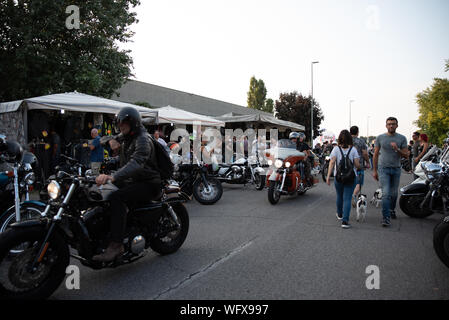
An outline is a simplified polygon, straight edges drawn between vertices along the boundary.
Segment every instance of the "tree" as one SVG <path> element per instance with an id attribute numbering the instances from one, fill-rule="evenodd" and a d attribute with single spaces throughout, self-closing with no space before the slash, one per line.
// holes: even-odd
<path id="1" fill-rule="evenodd" d="M 21 0 L 17 1 L 7 0 L 0 0 L 0 66 L 0 101 L 7 101 L 60 92 L 76 91 L 108 98 L 131 76 L 132 59 L 129 55 L 130 50 L 120 50 L 117 45 L 120 42 L 128 42 L 134 33 L 127 28 L 137 21 L 136 14 L 129 11 L 130 6 L 134 7 L 140 4 L 139 0 L 98 1 L 94 0 L 49 0 L 43 1 Z M 79 7 L 79 16 L 74 16 L 73 21 L 79 17 L 79 29 L 69 29 L 66 22 L 71 20 L 73 12 L 66 13 L 66 8 L 72 5 Z"/>
<path id="2" fill-rule="evenodd" d="M 154 108 L 154 107 L 150 105 L 150 103 L 142 101 L 138 101 L 133 103 L 135 104 L 133 105 L 137 105 L 142 106 L 148 108 Z"/>
<path id="3" fill-rule="evenodd" d="M 273 99 L 269 98 L 268 98 L 265 103 L 265 107 L 263 111 L 270 113 L 273 113 L 274 103 Z"/>
<path id="4" fill-rule="evenodd" d="M 433 85 L 417 95 L 417 102 L 419 106 L 419 119 L 415 123 L 418 127 L 428 135 L 431 142 L 441 145 L 443 144 L 443 140 L 447 137 L 446 133 L 448 132 L 449 124 L 449 79 L 443 79 L 435 78 Z"/>
<path id="5" fill-rule="evenodd" d="M 279 99 L 275 103 L 276 117 L 282 120 L 285 120 L 297 123 L 305 126 L 306 141 L 310 141 L 311 123 L 311 96 L 306 97 L 294 91 L 290 93 L 281 93 Z M 317 137 L 320 133 L 319 128 L 324 116 L 318 103 L 313 98 L 313 138 Z"/>
<path id="6" fill-rule="evenodd" d="M 249 108 L 251 108 L 271 113 L 273 112 L 273 99 L 266 99 L 267 90 L 264 83 L 262 79 L 258 80 L 253 76 L 250 80 L 250 86 L 249 90 L 247 94 L 247 103 Z"/>

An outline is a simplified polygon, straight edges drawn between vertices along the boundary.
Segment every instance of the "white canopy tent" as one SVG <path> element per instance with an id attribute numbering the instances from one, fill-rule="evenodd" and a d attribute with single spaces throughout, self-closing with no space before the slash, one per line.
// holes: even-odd
<path id="1" fill-rule="evenodd" d="M 191 125 L 199 123 L 203 126 L 225 127 L 225 123 L 222 121 L 211 117 L 190 112 L 180 109 L 169 106 L 153 109 L 158 112 L 158 122 L 161 124 L 168 123 L 172 124 Z M 146 122 L 146 120 L 143 121 Z"/>
<path id="2" fill-rule="evenodd" d="M 288 121 L 281 120 L 271 116 L 261 114 L 239 115 L 235 115 L 231 114 L 226 114 L 221 116 L 215 117 L 215 119 L 223 121 L 226 123 L 240 122 L 263 123 L 267 124 L 271 126 L 283 129 L 291 129 L 295 130 L 304 131 L 305 127 L 302 125 Z"/>
<path id="3" fill-rule="evenodd" d="M 156 123 L 158 122 L 158 112 L 153 109 L 151 109 L 131 104 L 75 92 L 70 92 L 68 93 L 55 94 L 8 102 L 0 103 L 0 114 L 9 113 L 20 113 L 23 120 L 23 126 L 25 141 L 26 143 L 27 137 L 28 119 L 27 112 L 30 110 L 42 109 L 51 110 L 64 110 L 78 112 L 86 112 L 99 113 L 116 114 L 121 108 L 129 106 L 138 110 L 143 118 L 147 118 L 147 122 Z M 9 133 L 10 136 L 15 133 Z"/>

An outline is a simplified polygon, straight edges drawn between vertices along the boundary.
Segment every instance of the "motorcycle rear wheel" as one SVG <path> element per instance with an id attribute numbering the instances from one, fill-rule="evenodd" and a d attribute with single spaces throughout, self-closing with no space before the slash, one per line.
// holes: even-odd
<path id="1" fill-rule="evenodd" d="M 421 209 L 420 206 L 425 197 L 425 195 L 415 196 L 407 196 L 401 195 L 399 201 L 399 205 L 402 211 L 407 215 L 413 218 L 425 218 L 433 214 L 433 211 L 425 208 Z"/>
<path id="2" fill-rule="evenodd" d="M 449 223 L 445 222 L 442 219 L 435 227 L 433 233 L 433 243 L 434 249 L 437 255 L 442 262 L 449 268 Z"/>
<path id="3" fill-rule="evenodd" d="M 178 218 L 180 229 L 176 231 L 171 232 L 162 238 L 157 238 L 150 240 L 150 245 L 151 249 L 160 254 L 165 255 L 173 253 L 177 251 L 181 247 L 185 240 L 187 236 L 189 228 L 189 218 L 187 210 L 183 204 L 180 203 L 172 206 L 173 209 Z M 170 219 L 167 217 L 162 215 L 161 219 Z"/>
<path id="4" fill-rule="evenodd" d="M 9 229 L 0 234 L 0 298 L 13 299 L 43 299 L 47 298 L 53 294 L 64 279 L 66 274 L 65 272 L 70 260 L 69 249 L 63 237 L 55 232 L 50 240 L 50 244 L 45 254 L 42 262 L 38 266 L 37 270 L 33 273 L 28 270 L 28 267 L 37 255 L 46 234 L 46 230 L 41 227 L 29 227 L 27 228 L 21 228 Z M 28 247 L 19 253 L 13 248 L 22 247 Z"/>

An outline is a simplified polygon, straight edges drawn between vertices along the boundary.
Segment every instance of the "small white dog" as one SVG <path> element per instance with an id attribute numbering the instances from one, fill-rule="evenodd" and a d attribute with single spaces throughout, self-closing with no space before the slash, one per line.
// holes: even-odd
<path id="1" fill-rule="evenodd" d="M 378 188 L 375 192 L 372 199 L 371 199 L 370 203 L 376 206 L 376 209 L 381 204 L 382 200 L 382 189 L 380 188 Z"/>
<path id="2" fill-rule="evenodd" d="M 367 208 L 367 199 L 366 195 L 362 194 L 360 194 L 358 198 L 358 200 L 356 206 L 357 215 L 356 219 L 357 223 L 360 219 L 360 217 L 362 217 L 362 221 L 365 221 L 365 219 Z"/>

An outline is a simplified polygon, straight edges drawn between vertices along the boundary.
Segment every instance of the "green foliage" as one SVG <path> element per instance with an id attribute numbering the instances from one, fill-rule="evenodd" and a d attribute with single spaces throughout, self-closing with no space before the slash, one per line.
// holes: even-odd
<path id="1" fill-rule="evenodd" d="M 306 97 L 294 91 L 290 93 L 281 93 L 279 99 L 275 103 L 276 117 L 282 120 L 285 120 L 297 123 L 305 126 L 306 141 L 310 141 L 311 123 L 311 96 Z M 314 98 L 313 103 L 313 135 L 315 139 L 321 133 L 319 128 L 322 121 L 324 120 L 324 116 L 320 107 Z"/>
<path id="2" fill-rule="evenodd" d="M 273 107 L 274 103 L 272 99 L 266 99 L 267 90 L 262 79 L 258 80 L 253 76 L 250 80 L 250 86 L 249 90 L 247 94 L 247 104 L 249 108 L 251 108 L 271 113 L 273 112 Z"/>
<path id="3" fill-rule="evenodd" d="M 135 102 L 132 104 L 142 106 L 148 108 L 155 108 L 152 106 L 147 102 L 144 102 L 138 101 L 136 102 Z"/>
<path id="4" fill-rule="evenodd" d="M 47 0 L 43 1 L 21 0 L 0 0 L 0 79 L 0 101 L 9 101 L 47 94 L 75 91 L 109 98 L 131 75 L 132 60 L 128 50 L 120 50 L 116 43 L 129 41 L 133 34 L 127 27 L 137 22 L 135 13 L 130 12 L 130 8 L 140 4 L 139 0 L 98 1 L 94 0 Z M 66 8 L 71 5 L 78 5 L 80 13 L 80 29 L 70 29 L 66 28 L 66 20 L 72 13 L 66 13 Z"/>
<path id="5" fill-rule="evenodd" d="M 270 113 L 273 113 L 274 106 L 274 102 L 273 99 L 269 98 L 268 98 L 265 103 L 265 106 L 263 111 Z"/>
<path id="6" fill-rule="evenodd" d="M 424 131 L 429 137 L 430 142 L 442 145 L 447 133 L 449 129 L 449 80 L 436 78 L 434 81 L 433 85 L 417 95 L 417 102 L 419 106 L 419 119 L 414 123 L 421 129 L 420 132 Z"/>

